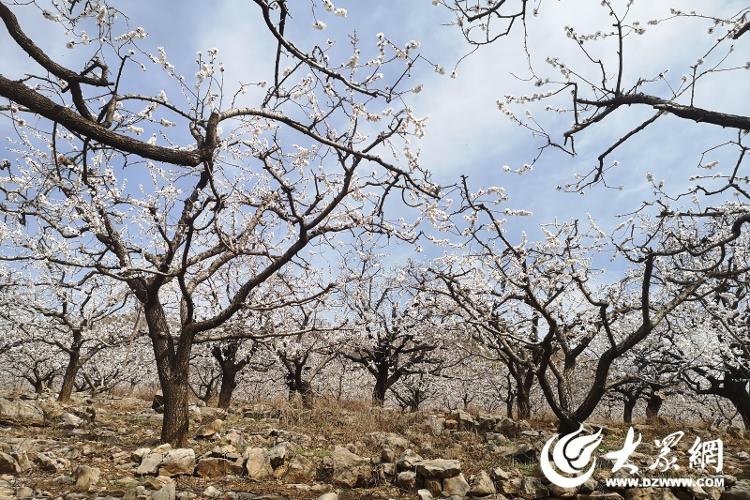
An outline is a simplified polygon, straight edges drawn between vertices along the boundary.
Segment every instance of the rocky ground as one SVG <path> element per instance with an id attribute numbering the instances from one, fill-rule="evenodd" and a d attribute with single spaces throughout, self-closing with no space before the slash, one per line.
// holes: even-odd
<path id="1" fill-rule="evenodd" d="M 726 491 L 718 488 L 601 490 L 602 482 L 610 473 L 606 463 L 591 480 L 573 492 L 550 485 L 539 471 L 538 456 L 544 442 L 556 431 L 552 422 L 517 422 L 502 416 L 459 412 L 450 414 L 404 413 L 390 410 L 322 405 L 311 411 L 282 405 L 238 403 L 230 413 L 211 407 L 191 406 L 195 436 L 186 448 L 175 449 L 158 443 L 161 415 L 144 399 L 108 397 L 76 400 L 64 406 L 49 398 L 32 399 L 0 398 L 0 498 L 133 498 L 340 499 L 519 498 L 530 500 L 554 497 L 584 500 L 712 500 L 750 500 L 750 442 L 738 431 L 722 436 L 697 429 L 685 429 L 693 436 L 679 445 L 678 455 L 683 459 L 696 434 L 708 439 L 724 437 Z M 636 425 L 645 438 L 632 460 L 643 468 L 658 454 L 652 440 L 677 430 L 666 423 L 657 427 Z M 627 427 L 608 423 L 601 450 L 621 447 Z"/>

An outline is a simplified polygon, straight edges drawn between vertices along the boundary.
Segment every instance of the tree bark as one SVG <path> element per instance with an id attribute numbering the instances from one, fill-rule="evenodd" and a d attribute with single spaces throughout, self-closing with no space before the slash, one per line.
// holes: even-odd
<path id="1" fill-rule="evenodd" d="M 176 447 L 184 447 L 187 442 L 189 431 L 189 412 L 188 408 L 190 391 L 189 380 L 189 358 L 192 345 L 191 339 L 181 338 L 176 351 L 162 305 L 157 298 L 151 297 L 144 305 L 144 313 L 155 357 L 158 376 L 164 399 L 164 412 L 160 438 L 161 442 L 170 444 Z"/>
<path id="2" fill-rule="evenodd" d="M 661 408 L 663 403 L 663 399 L 657 394 L 652 394 L 647 401 L 646 410 L 646 419 L 649 424 L 656 423 Z"/>
<path id="3" fill-rule="evenodd" d="M 236 379 L 237 371 L 228 369 L 226 370 L 222 369 L 222 374 L 221 385 L 219 394 L 218 407 L 225 410 L 229 409 L 234 389 L 237 387 Z"/>
<path id="4" fill-rule="evenodd" d="M 633 413 L 638 400 L 637 398 L 625 398 L 623 405 L 623 422 L 628 424 L 632 423 Z"/>
<path id="5" fill-rule="evenodd" d="M 63 378 L 62 384 L 58 396 L 58 401 L 62 402 L 66 402 L 70 401 L 74 387 L 76 376 L 81 366 L 80 361 L 82 335 L 80 331 L 74 331 L 72 344 L 68 352 L 69 358 Z"/>

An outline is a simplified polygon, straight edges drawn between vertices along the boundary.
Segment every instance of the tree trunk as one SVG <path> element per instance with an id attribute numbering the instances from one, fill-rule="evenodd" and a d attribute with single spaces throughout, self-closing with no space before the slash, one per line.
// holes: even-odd
<path id="1" fill-rule="evenodd" d="M 747 388 L 747 382 L 743 381 L 726 380 L 726 377 L 724 383 L 725 386 L 723 395 L 732 402 L 742 419 L 745 430 L 750 432 L 750 393 Z"/>
<path id="2" fill-rule="evenodd" d="M 372 402 L 373 406 L 383 407 L 385 402 L 385 398 L 387 389 L 387 371 L 383 377 L 379 372 L 373 391 L 372 396 Z"/>
<path id="3" fill-rule="evenodd" d="M 169 443 L 176 447 L 185 447 L 188 438 L 189 428 L 189 409 L 188 409 L 190 390 L 187 380 L 187 374 L 183 377 L 177 376 L 166 384 L 162 382 L 162 390 L 164 397 L 164 411 L 161 435 L 160 439 L 164 443 Z"/>
<path id="4" fill-rule="evenodd" d="M 657 394 L 652 394 L 649 398 L 647 402 L 646 409 L 646 419 L 649 424 L 655 423 L 657 421 L 659 413 L 663 403 L 663 399 Z"/>
<path id="5" fill-rule="evenodd" d="M 218 407 L 225 410 L 228 410 L 230 405 L 233 392 L 236 387 L 236 376 L 237 372 L 233 370 L 223 370 L 219 395 Z"/>
<path id="6" fill-rule="evenodd" d="M 74 333 L 74 339 L 69 352 L 69 358 L 58 397 L 58 401 L 63 402 L 68 402 L 71 398 L 77 373 L 80 368 L 80 358 L 81 344 L 80 333 Z"/>
<path id="7" fill-rule="evenodd" d="M 191 392 L 189 384 L 190 353 L 192 345 L 192 339 L 188 337 L 187 332 L 182 332 L 179 345 L 176 350 L 173 342 L 163 308 L 157 299 L 153 297 L 144 304 L 144 312 L 154 352 L 158 376 L 164 399 L 164 412 L 160 439 L 162 443 L 168 443 L 175 447 L 184 447 L 187 442 L 189 431 L 189 396 Z"/>
<path id="8" fill-rule="evenodd" d="M 637 403 L 637 398 L 627 398 L 624 400 L 623 415 L 623 422 L 628 424 L 632 423 L 633 412 L 635 407 Z"/>

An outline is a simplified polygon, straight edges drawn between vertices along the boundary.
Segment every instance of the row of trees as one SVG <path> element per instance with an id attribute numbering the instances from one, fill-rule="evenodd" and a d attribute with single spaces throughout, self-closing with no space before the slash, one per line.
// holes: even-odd
<path id="1" fill-rule="evenodd" d="M 508 231 L 508 219 L 525 212 L 505 209 L 506 192 L 498 187 L 473 188 L 466 177 L 438 187 L 420 164 L 417 143 L 426 126 L 409 105 L 411 74 L 429 63 L 416 42 L 400 43 L 380 34 L 373 47 L 352 36 L 347 47 L 329 39 L 304 43 L 290 38 L 305 17 L 285 0 L 253 0 L 255 10 L 277 47 L 269 79 L 233 87 L 224 81 L 224 67 L 215 48 L 197 55 L 194 81 L 180 75 L 162 48 L 150 53 L 144 28 L 133 28 L 114 4 L 104 0 L 45 4 L 41 0 L 11 7 L 0 1 L 0 19 L 27 65 L 0 77 L 3 122 L 13 133 L 10 158 L 0 168 L 0 238 L 3 246 L 4 354 L 29 357 L 28 369 L 16 368 L 38 388 L 61 376 L 60 399 L 66 400 L 81 379 L 93 390 L 120 376 L 107 350 L 116 349 L 127 362 L 152 366 L 164 397 L 163 441 L 182 445 L 189 435 L 189 401 L 192 393 L 227 406 L 244 372 L 267 374 L 309 403 L 317 380 L 335 362 L 358 367 L 373 378 L 373 399 L 380 405 L 390 394 L 405 407 L 415 408 L 435 394 L 468 395 L 467 385 L 479 386 L 522 418 L 529 417 L 536 396 L 568 431 L 596 413 L 606 399 L 620 393 L 627 409 L 641 395 L 664 396 L 671 389 L 726 398 L 749 426 L 747 270 L 748 176 L 742 172 L 749 117 L 704 109 L 694 103 L 694 90 L 704 80 L 746 70 L 725 49 L 747 32 L 747 9 L 729 18 L 675 12 L 649 26 L 684 18 L 711 23 L 710 37 L 718 39 L 689 76 L 663 96 L 646 92 L 660 78 L 625 74 L 627 41 L 645 28 L 606 0 L 615 27 L 589 35 L 567 32 L 602 78 L 594 79 L 553 57 L 547 60 L 559 77 L 538 75 L 528 53 L 532 81 L 548 91 L 498 101 L 501 111 L 544 141 L 541 147 L 576 154 L 573 140 L 626 106 L 647 106 L 655 112 L 601 153 L 591 173 L 565 187 L 577 191 L 604 187 L 610 154 L 662 117 L 725 127 L 733 137 L 721 146 L 739 152 L 731 172 L 693 181 L 686 192 L 672 193 L 652 179 L 654 194 L 612 231 L 601 230 L 592 219 L 544 225 L 539 240 Z M 527 29 L 528 2 L 433 1 L 450 10 L 468 42 L 479 46 L 499 42 L 515 29 Z M 35 9 L 75 39 L 67 44 L 84 58 L 63 66 L 28 36 L 14 11 Z M 539 105 L 574 117 L 561 142 L 530 113 L 519 119 L 514 107 Z M 440 256 L 390 268 L 378 248 L 401 245 Z M 590 52 L 589 44 L 614 41 L 615 57 L 600 60 Z M 153 354 L 148 364 L 139 353 L 146 338 Z M 324 0 L 318 12 L 346 15 Z M 574 102 L 559 106 L 546 103 L 571 95 Z M 145 81 L 143 68 L 159 76 Z"/>

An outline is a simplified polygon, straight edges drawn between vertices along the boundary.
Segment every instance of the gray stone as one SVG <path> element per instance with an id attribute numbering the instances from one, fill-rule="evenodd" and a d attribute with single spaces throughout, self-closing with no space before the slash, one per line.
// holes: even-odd
<path id="1" fill-rule="evenodd" d="M 412 471 L 406 471 L 398 473 L 396 481 L 397 485 L 402 489 L 408 491 L 413 491 L 416 487 L 416 473 Z"/>
<path id="2" fill-rule="evenodd" d="M 372 468 L 369 460 L 353 453 L 346 448 L 340 446 L 336 446 L 332 455 L 333 465 L 333 476 L 332 481 L 334 485 L 346 487 L 350 488 L 366 486 L 372 478 Z"/>
<path id="3" fill-rule="evenodd" d="M 245 464 L 245 468 L 248 478 L 254 480 L 263 480 L 269 478 L 273 472 L 270 461 L 265 450 L 261 448 L 249 448 L 244 452 Z"/>
<path id="4" fill-rule="evenodd" d="M 417 463 L 423 461 L 423 457 L 416 453 L 410 449 L 406 449 L 396 461 L 396 466 L 398 471 L 410 470 L 414 470 Z"/>
<path id="5" fill-rule="evenodd" d="M 177 448 L 167 452 L 162 461 L 159 468 L 159 474 L 165 476 L 188 475 L 192 475 L 195 467 L 195 452 L 189 448 Z"/>
<path id="6" fill-rule="evenodd" d="M 17 421 L 35 424 L 40 424 L 44 423 L 44 412 L 36 405 L 30 402 L 22 401 L 11 401 L 0 397 L 0 421 Z"/>
<path id="7" fill-rule="evenodd" d="M 421 489 L 417 491 L 418 500 L 433 500 L 434 496 L 428 490 L 424 489 Z"/>
<path id="8" fill-rule="evenodd" d="M 724 491 L 719 500 L 750 500 L 750 480 L 740 480 L 735 483 L 732 487 Z"/>
<path id="9" fill-rule="evenodd" d="M 455 476 L 443 479 L 442 484 L 442 491 L 444 495 L 451 496 L 456 496 L 463 497 L 467 495 L 472 488 L 461 473 Z"/>
<path id="10" fill-rule="evenodd" d="M 432 460 L 424 460 L 415 464 L 415 470 L 420 477 L 426 479 L 443 479 L 453 477 L 459 475 L 461 471 L 460 461 L 455 460 L 436 459 Z"/>
<path id="11" fill-rule="evenodd" d="M 99 481 L 101 473 L 100 469 L 84 465 L 79 465 L 75 471 L 76 487 L 79 491 L 86 492 L 90 490 L 92 486 L 96 485 Z"/>
<path id="12" fill-rule="evenodd" d="M 16 475 L 21 472 L 21 468 L 18 462 L 15 458 L 8 454 L 0 451 L 0 474 L 9 474 Z"/>
<path id="13" fill-rule="evenodd" d="M 493 481 L 488 473 L 484 471 L 482 471 L 476 475 L 472 482 L 472 486 L 470 491 L 472 496 L 479 497 L 493 495 L 497 492 Z"/>

